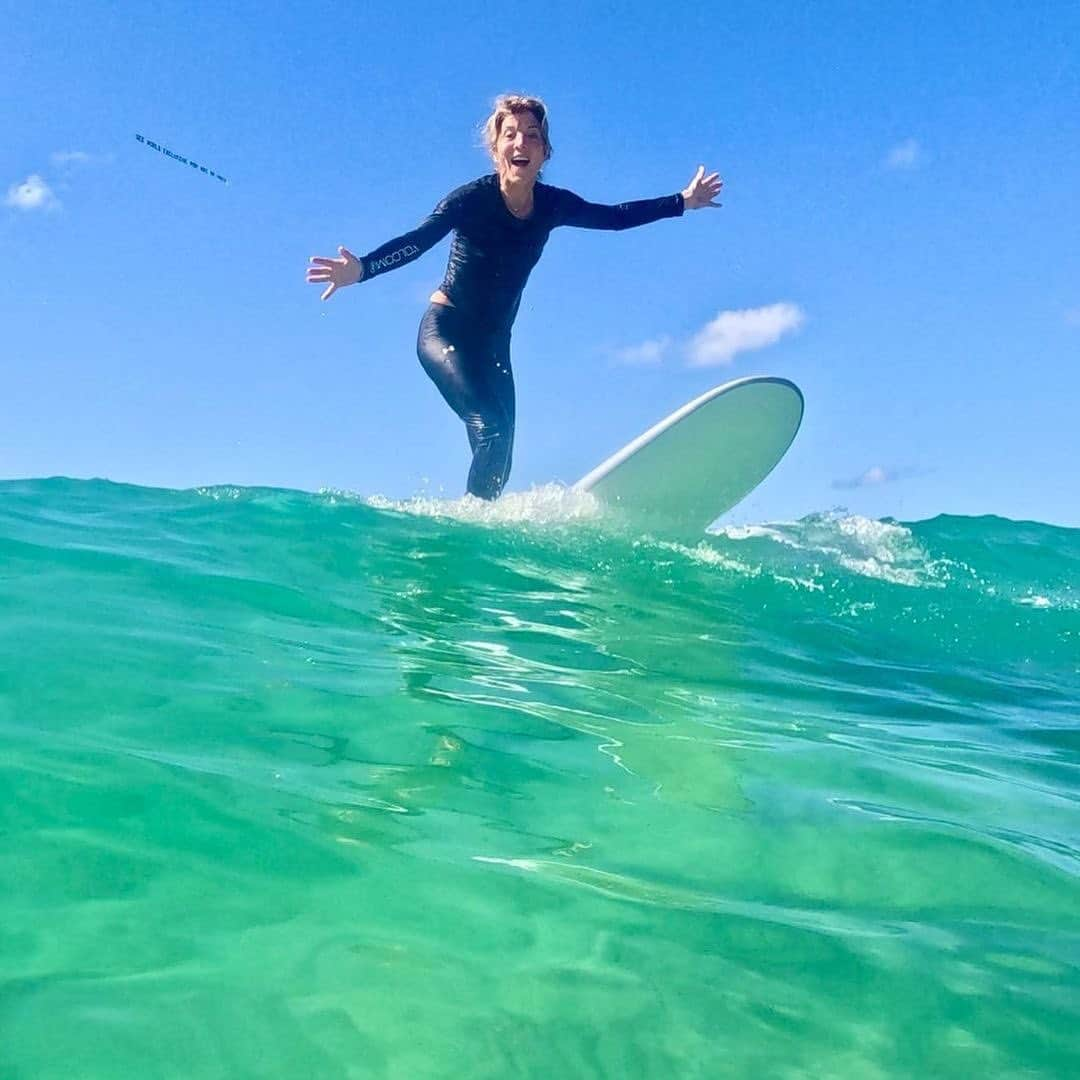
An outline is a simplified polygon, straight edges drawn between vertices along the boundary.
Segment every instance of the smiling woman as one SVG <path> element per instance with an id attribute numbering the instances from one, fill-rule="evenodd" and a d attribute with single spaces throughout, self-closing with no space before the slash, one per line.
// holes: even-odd
<path id="1" fill-rule="evenodd" d="M 552 155 L 547 107 L 540 99 L 523 95 L 504 95 L 496 100 L 494 109 L 483 126 L 485 144 L 489 154 L 498 166 L 500 154 L 509 161 L 511 167 L 506 174 L 522 180 L 530 171 L 535 181 L 541 174 L 540 169 Z M 524 129 L 525 147 L 517 148 L 518 129 Z"/>
<path id="2" fill-rule="evenodd" d="M 365 280 L 412 261 L 454 230 L 447 270 L 420 325 L 417 348 L 421 364 L 451 408 L 464 423 L 473 456 L 466 491 L 482 499 L 495 499 L 505 486 L 511 468 L 515 417 L 515 392 L 509 353 L 511 330 L 529 274 L 538 261 L 552 230 L 561 225 L 617 231 L 684 214 L 684 210 L 715 206 L 723 181 L 700 166 L 684 191 L 659 198 L 609 205 L 590 203 L 570 191 L 541 183 L 540 170 L 551 154 L 547 106 L 538 98 L 521 95 L 499 96 L 484 126 L 486 144 L 496 171 L 452 191 L 418 227 L 359 258 L 341 246 L 338 258 L 312 257 L 306 280 L 325 286 L 321 299 L 327 300 L 338 288 Z"/>

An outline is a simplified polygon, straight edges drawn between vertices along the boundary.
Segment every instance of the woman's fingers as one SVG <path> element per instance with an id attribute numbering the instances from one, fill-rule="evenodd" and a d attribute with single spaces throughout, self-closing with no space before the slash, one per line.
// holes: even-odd
<path id="1" fill-rule="evenodd" d="M 320 299 L 324 301 L 330 298 L 337 289 L 343 285 L 358 280 L 359 276 L 352 264 L 359 265 L 359 259 L 343 246 L 339 246 L 340 258 L 330 258 L 315 256 L 309 258 L 310 265 L 306 272 L 306 282 L 314 284 L 327 284 L 327 288 L 322 293 Z"/>
<path id="2" fill-rule="evenodd" d="M 317 257 L 317 256 L 310 257 L 309 262 L 321 266 L 345 266 L 349 261 L 357 262 L 360 260 L 344 247 L 338 247 L 342 257 L 336 258 Z"/>
<path id="3" fill-rule="evenodd" d="M 690 195 L 692 205 L 718 205 L 711 201 L 719 194 L 724 182 L 717 171 L 706 175 L 705 167 L 702 163 L 697 169 L 687 189 Z"/>
<path id="4" fill-rule="evenodd" d="M 311 284 L 328 285 L 319 298 L 324 301 L 330 298 L 337 289 L 345 285 L 352 284 L 359 280 L 362 274 L 362 269 L 359 259 L 343 246 L 339 246 L 340 258 L 330 258 L 315 256 L 309 258 L 310 265 L 306 272 L 306 281 Z"/>

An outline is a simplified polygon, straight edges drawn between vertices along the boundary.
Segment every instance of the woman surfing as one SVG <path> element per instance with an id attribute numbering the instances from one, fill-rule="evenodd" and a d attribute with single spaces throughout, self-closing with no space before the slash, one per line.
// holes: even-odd
<path id="1" fill-rule="evenodd" d="M 484 500 L 499 496 L 510 474 L 515 420 L 515 393 L 510 358 L 511 330 L 529 274 L 538 261 L 552 229 L 564 225 L 618 231 L 683 214 L 685 210 L 716 206 L 723 180 L 700 166 L 683 192 L 659 198 L 611 205 L 591 204 L 572 192 L 539 181 L 540 170 L 552 155 L 547 108 L 539 98 L 517 95 L 499 96 L 484 127 L 485 143 L 497 170 L 452 191 L 418 227 L 359 258 L 341 246 L 338 258 L 311 257 L 307 281 L 326 286 L 320 298 L 325 301 L 339 289 L 412 262 L 453 230 L 449 261 L 441 286 L 434 292 L 420 325 L 417 349 L 422 366 L 452 409 L 465 424 L 472 455 L 466 491 Z"/>

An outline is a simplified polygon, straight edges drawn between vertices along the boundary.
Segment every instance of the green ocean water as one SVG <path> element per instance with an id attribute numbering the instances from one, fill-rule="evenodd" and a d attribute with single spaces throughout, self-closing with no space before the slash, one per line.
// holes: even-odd
<path id="1" fill-rule="evenodd" d="M 833 513 L 790 523 L 726 529 L 692 546 L 647 536 L 603 518 L 587 498 L 552 488 L 506 498 L 494 507 L 250 489 L 156 490 L 82 480 L 0 482 L 0 1078 L 144 1077 L 1067 1077 L 1080 1068 L 1080 531 L 986 517 L 901 524 Z"/>

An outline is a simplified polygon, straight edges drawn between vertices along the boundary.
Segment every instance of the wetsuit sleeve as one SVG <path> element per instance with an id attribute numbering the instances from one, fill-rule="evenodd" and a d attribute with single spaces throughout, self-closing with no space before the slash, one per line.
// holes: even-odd
<path id="1" fill-rule="evenodd" d="M 560 190 L 555 224 L 603 230 L 621 230 L 646 224 L 665 218 L 682 216 L 684 210 L 682 193 L 654 199 L 628 202 L 612 205 L 590 203 L 570 191 Z"/>
<path id="2" fill-rule="evenodd" d="M 428 217 L 412 230 L 382 245 L 360 259 L 363 269 L 361 282 L 412 262 L 442 239 L 457 225 L 460 201 L 459 192 L 454 192 L 439 203 Z"/>

